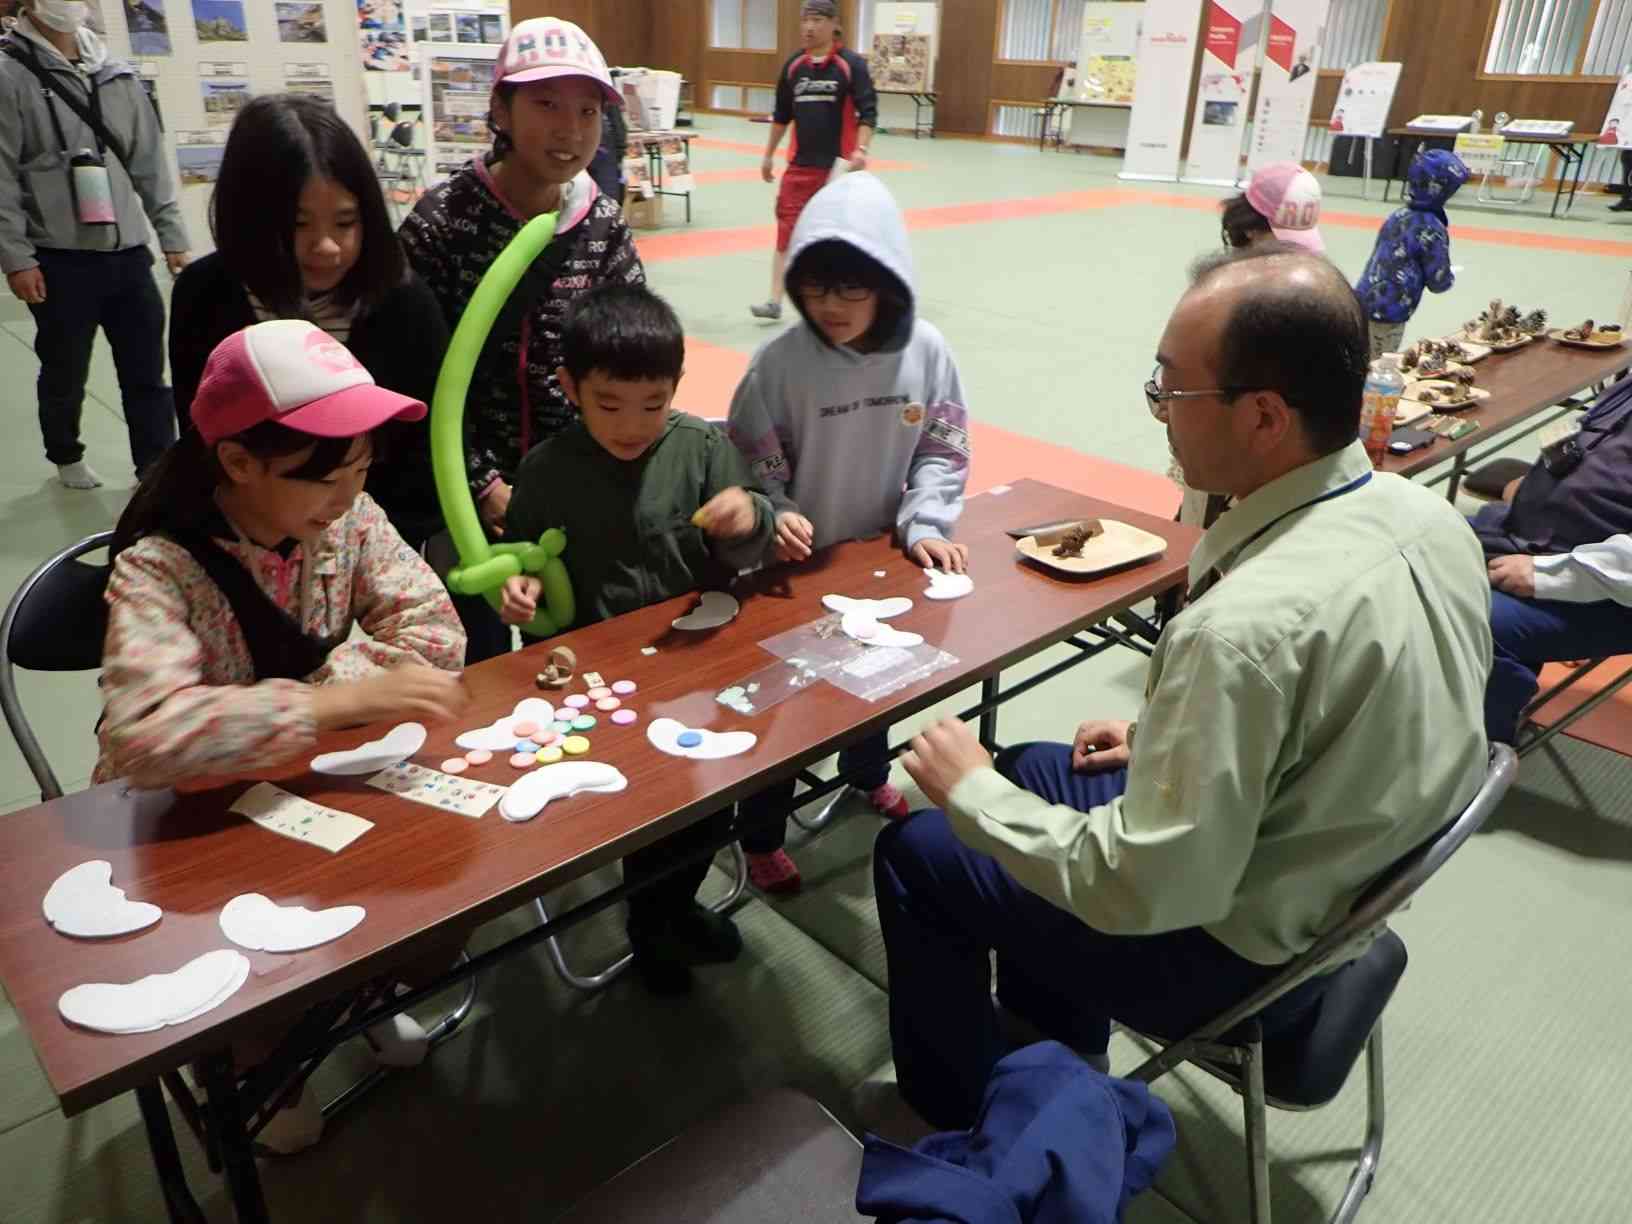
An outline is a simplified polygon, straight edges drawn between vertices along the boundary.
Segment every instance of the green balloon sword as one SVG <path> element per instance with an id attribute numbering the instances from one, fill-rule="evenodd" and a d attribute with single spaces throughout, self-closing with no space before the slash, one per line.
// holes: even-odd
<path id="1" fill-rule="evenodd" d="M 571 625 L 576 613 L 570 579 L 562 556 L 567 546 L 566 534 L 557 528 L 546 531 L 537 543 L 492 543 L 483 527 L 468 482 L 463 431 L 465 403 L 476 364 L 497 317 L 528 268 L 554 238 L 558 213 L 539 215 L 525 225 L 483 276 L 452 336 L 433 396 L 430 429 L 433 472 L 441 508 L 461 563 L 448 574 L 448 588 L 461 595 L 483 595 L 496 610 L 501 606 L 503 585 L 509 578 L 524 574 L 540 578 L 544 587 L 538 613 L 522 630 L 534 637 L 550 637 Z"/>

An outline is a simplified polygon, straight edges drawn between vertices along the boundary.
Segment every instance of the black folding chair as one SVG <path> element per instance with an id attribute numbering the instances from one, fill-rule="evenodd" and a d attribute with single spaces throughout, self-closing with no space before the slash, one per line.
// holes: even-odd
<path id="1" fill-rule="evenodd" d="M 1366 1051 L 1367 1127 L 1361 1153 L 1331 1224 L 1352 1222 L 1372 1184 L 1380 1162 L 1384 1120 L 1382 1014 L 1408 963 L 1406 947 L 1387 923 L 1488 818 L 1516 778 L 1518 761 L 1510 746 L 1492 744 L 1485 780 L 1476 795 L 1449 825 L 1382 875 L 1357 899 L 1348 917 L 1259 991 L 1178 1042 L 1148 1037 L 1162 1049 L 1127 1077 L 1149 1083 L 1188 1061 L 1227 1083 L 1243 1097 L 1250 1212 L 1252 1224 L 1271 1224 L 1266 1106 L 1304 1112 L 1329 1103 L 1341 1089 L 1362 1049 Z M 1270 1004 L 1314 976 L 1330 971 L 1332 979 L 1310 1018 L 1289 1034 L 1265 1039 L 1256 1019 Z"/>

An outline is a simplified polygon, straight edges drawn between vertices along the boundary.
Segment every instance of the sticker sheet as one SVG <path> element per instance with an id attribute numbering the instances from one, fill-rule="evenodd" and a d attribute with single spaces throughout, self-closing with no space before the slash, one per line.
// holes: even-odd
<path id="1" fill-rule="evenodd" d="M 367 784 L 410 801 L 473 818 L 479 818 L 492 809 L 506 791 L 506 787 L 463 778 L 404 761 L 367 780 Z"/>
<path id="2" fill-rule="evenodd" d="M 371 822 L 351 814 L 322 806 L 288 792 L 270 783 L 263 782 L 246 791 L 229 809 L 250 819 L 267 830 L 292 839 L 315 845 L 336 854 L 374 826 Z"/>

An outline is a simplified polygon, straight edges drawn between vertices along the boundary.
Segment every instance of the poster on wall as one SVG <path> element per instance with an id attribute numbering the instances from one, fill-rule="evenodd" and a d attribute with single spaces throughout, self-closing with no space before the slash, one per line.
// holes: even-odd
<path id="1" fill-rule="evenodd" d="M 200 63 L 199 68 L 199 83 L 205 121 L 210 128 L 230 128 L 238 113 L 252 96 L 248 78 L 248 65 L 244 63 Z"/>
<path id="2" fill-rule="evenodd" d="M 1403 65 L 1398 62 L 1367 62 L 1354 65 L 1345 71 L 1329 123 L 1331 134 L 1380 139 L 1384 134 Z"/>
<path id="3" fill-rule="evenodd" d="M 284 43 L 327 43 L 326 23 L 322 4 L 300 0 L 277 0 L 275 7 L 280 41 Z"/>
<path id="4" fill-rule="evenodd" d="M 935 89 L 940 13 L 937 3 L 877 3 L 874 9 L 873 29 L 875 34 L 868 60 L 878 88 L 901 93 L 923 92 Z M 879 39 L 882 35 L 888 43 L 887 56 L 907 58 L 910 65 L 895 65 L 908 84 L 886 86 L 878 81 L 882 65 L 890 65 L 890 60 L 880 60 Z M 923 83 L 915 88 L 912 82 L 919 78 Z M 917 71 L 921 62 L 921 78 Z"/>
<path id="5" fill-rule="evenodd" d="M 171 54 L 172 48 L 165 5 L 166 0 L 123 0 L 132 54 L 138 56 L 166 56 Z"/>
<path id="6" fill-rule="evenodd" d="M 284 83 L 286 92 L 317 97 L 333 106 L 335 102 L 335 91 L 328 64 L 320 62 L 304 63 L 285 63 L 284 68 Z"/>
<path id="7" fill-rule="evenodd" d="M 225 130 L 205 130 L 201 131 L 185 131 L 176 133 L 177 145 L 178 177 L 182 187 L 213 184 L 217 181 L 223 159 L 226 134 Z"/>
<path id="8" fill-rule="evenodd" d="M 1145 5 L 1141 3 L 1091 1 L 1084 7 L 1084 22 L 1071 95 L 1072 100 L 1128 104 L 1134 102 L 1139 33 Z"/>
<path id="9" fill-rule="evenodd" d="M 407 28 L 403 8 L 403 0 L 356 0 L 361 59 L 364 70 L 380 72 L 408 72 L 412 66 Z"/>
<path id="10" fill-rule="evenodd" d="M 875 85 L 880 90 L 903 93 L 922 93 L 931 89 L 931 41 L 928 36 L 919 34 L 875 33 L 868 63 Z"/>
<path id="11" fill-rule="evenodd" d="M 1203 0 L 1148 0 L 1137 46 L 1137 92 L 1130 117 L 1127 145 L 1121 179 L 1171 181 L 1177 178 L 1185 114 L 1197 46 L 1196 36 Z"/>
<path id="12" fill-rule="evenodd" d="M 242 0 L 192 0 L 196 35 L 199 43 L 226 42 L 247 42 L 249 38 Z"/>
<path id="13" fill-rule="evenodd" d="M 1248 151 L 1247 168 L 1249 174 L 1262 166 L 1281 161 L 1300 162 L 1308 131 L 1329 0 L 1273 0 Z"/>
<path id="14" fill-rule="evenodd" d="M 1598 146 L 1632 148 L 1632 74 L 1626 74 L 1619 79 L 1597 141 Z"/>
<path id="15" fill-rule="evenodd" d="M 490 47 L 450 47 L 445 49 L 428 44 L 421 49 L 424 114 L 428 132 L 428 180 L 433 186 L 491 147 L 492 138 L 487 121 L 493 72 L 498 49 Z"/>
<path id="16" fill-rule="evenodd" d="M 1258 56 L 1259 39 L 1264 17 L 1263 0 L 1206 0 L 1201 51 L 1202 62 L 1184 182 L 1233 187 L 1239 175 L 1242 146 L 1245 135 L 1248 103 Z"/>

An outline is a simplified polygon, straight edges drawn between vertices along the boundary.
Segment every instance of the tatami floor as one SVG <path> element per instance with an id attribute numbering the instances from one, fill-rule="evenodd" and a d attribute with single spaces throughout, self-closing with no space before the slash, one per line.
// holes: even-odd
<path id="1" fill-rule="evenodd" d="M 867 864 L 877 820 L 855 809 L 812 842 L 793 844 L 808 886 L 795 902 L 748 901 L 737 914 L 748 945 L 738 965 L 704 972 L 691 1000 L 657 1003 L 628 981 L 592 997 L 565 991 L 542 956 L 517 960 L 483 983 L 478 1012 L 426 1067 L 396 1077 L 337 1122 L 316 1151 L 262 1168 L 275 1219 L 297 1221 L 549 1220 L 581 1193 L 711 1109 L 780 1083 L 803 1088 L 852 1125 L 910 1139 L 919 1129 L 891 1091 L 884 969 Z M 1597 744 L 1569 738 L 1525 761 L 1517 788 L 1493 822 L 1397 922 L 1413 961 L 1387 1016 L 1388 1125 L 1382 1170 L 1362 1219 L 1416 1224 L 1609 1224 L 1632 1215 L 1632 1163 L 1626 1159 L 1632 1074 L 1623 1039 L 1632 986 L 1622 962 L 1621 922 L 1632 922 L 1632 761 Z M 1114 161 L 1010 145 L 881 136 L 876 165 L 909 212 L 924 313 L 945 331 L 957 354 L 977 427 L 976 489 L 1031 475 L 1163 514 L 1174 506 L 1162 436 L 1139 393 L 1189 260 L 1217 243 L 1216 192 L 1119 184 Z M 672 200 L 667 228 L 640 236 L 651 280 L 679 309 L 690 336 L 682 407 L 723 416 L 735 378 L 769 330 L 745 312 L 766 291 L 772 191 L 756 177 L 764 127 L 705 115 L 693 148 L 699 182 L 692 227 Z M 162 1220 L 134 1102 L 127 1097 L 65 1121 L 8 1009 L 0 1011 L 0 1222 Z M 1570 218 L 1480 208 L 1470 199 L 1451 210 L 1458 288 L 1425 303 L 1411 331 L 1441 335 L 1497 295 L 1568 321 L 1618 314 L 1632 251 L 1632 225 L 1585 196 Z M 112 363 L 99 349 L 84 427 L 91 462 L 109 482 L 94 494 L 60 489 L 40 452 L 34 421 L 32 327 L 21 305 L 0 300 L 0 402 L 11 443 L 0 451 L 0 594 L 55 548 L 112 523 L 132 483 Z M 1159 1182 L 1127 1215 L 1139 1224 L 1236 1221 L 1245 1213 L 1236 1100 L 1202 1076 L 1177 1074 L 1159 1087 L 1179 1119 L 1179 1148 Z M 1363 1093 L 1358 1079 L 1324 1112 L 1270 1117 L 1276 1219 L 1321 1221 L 1338 1199 L 1362 1131 Z M 1066 738 L 1084 716 L 1131 716 L 1143 684 L 1139 659 L 1107 657 L 1025 697 L 1005 713 L 1004 739 Z M 93 764 L 94 677 L 24 678 L 24 698 L 66 783 L 84 784 Z M 1360 270 L 1386 205 L 1361 199 L 1357 179 L 1328 182 L 1325 228 L 1333 259 L 1352 275 Z M 36 794 L 13 744 L 0 741 L 0 812 L 31 803 Z M 232 1218 L 224 1195 L 184 1136 L 183 1150 L 210 1219 Z M 608 922 L 578 938 L 573 951 L 587 965 L 606 953 L 617 930 Z M 1620 743 L 1628 719 L 1623 707 L 1603 715 L 1595 740 Z M 520 913 L 481 934 L 494 943 L 527 919 Z M 333 1087 L 353 1070 L 337 1057 L 321 1076 Z M 1112 1058 L 1125 1070 L 1139 1051 L 1118 1044 Z"/>

